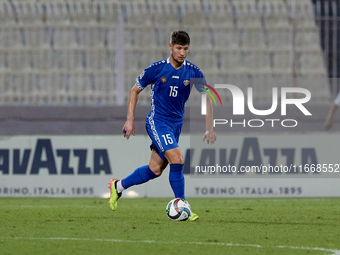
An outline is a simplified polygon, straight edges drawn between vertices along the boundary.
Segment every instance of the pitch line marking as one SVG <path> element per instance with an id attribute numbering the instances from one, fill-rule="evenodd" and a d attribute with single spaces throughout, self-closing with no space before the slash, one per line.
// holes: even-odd
<path id="1" fill-rule="evenodd" d="M 58 206 L 46 205 L 5 205 L 1 207 L 4 208 L 54 208 L 67 207 L 72 207 L 72 205 L 62 205 Z M 82 206 L 79 208 L 98 208 L 98 205 L 94 205 L 92 206 Z"/>
<path id="2" fill-rule="evenodd" d="M 330 252 L 334 255 L 340 255 L 340 250 L 334 249 L 329 249 L 317 247 L 291 246 L 265 246 L 254 244 L 249 244 L 227 243 L 205 242 L 169 242 L 150 240 L 131 240 L 109 239 L 98 239 L 80 238 L 76 238 L 54 237 L 0 237 L 0 239 L 17 239 L 40 240 L 54 240 L 77 241 L 93 241 L 110 242 L 133 243 L 139 243 L 172 244 L 184 244 L 205 245 L 228 246 L 248 247 L 263 248 L 280 248 L 285 249 L 308 250 L 312 250 L 317 251 Z"/>

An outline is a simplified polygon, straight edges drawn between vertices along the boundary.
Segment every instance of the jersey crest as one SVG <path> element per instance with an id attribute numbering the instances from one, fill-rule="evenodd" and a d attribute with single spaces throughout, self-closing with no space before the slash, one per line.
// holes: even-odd
<path id="1" fill-rule="evenodd" d="M 163 78 L 162 76 L 161 81 L 163 84 L 167 82 L 167 80 L 164 76 Z"/>

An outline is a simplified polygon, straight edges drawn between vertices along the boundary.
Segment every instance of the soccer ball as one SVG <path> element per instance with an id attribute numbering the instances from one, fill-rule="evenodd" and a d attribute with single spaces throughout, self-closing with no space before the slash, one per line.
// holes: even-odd
<path id="1" fill-rule="evenodd" d="M 169 219 L 173 221 L 183 221 L 187 220 L 190 216 L 191 215 L 191 211 L 190 204 L 186 201 L 183 199 L 179 198 L 175 198 L 169 202 L 166 208 L 166 212 Z"/>

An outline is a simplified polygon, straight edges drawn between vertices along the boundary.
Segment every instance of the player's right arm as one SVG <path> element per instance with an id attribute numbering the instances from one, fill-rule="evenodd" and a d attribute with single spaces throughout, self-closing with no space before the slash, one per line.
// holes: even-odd
<path id="1" fill-rule="evenodd" d="M 129 95 L 128 108 L 127 119 L 124 126 L 123 125 L 122 131 L 124 135 L 124 137 L 128 140 L 131 134 L 135 135 L 135 131 L 134 114 L 136 106 L 138 100 L 139 94 L 142 90 L 135 84 L 130 91 Z"/>
<path id="2" fill-rule="evenodd" d="M 130 91 L 129 98 L 128 107 L 127 120 L 124 126 L 123 127 L 122 131 L 127 140 L 129 138 L 131 134 L 135 135 L 135 131 L 134 114 L 139 94 L 144 88 L 150 84 L 154 83 L 155 77 L 155 73 L 157 69 L 157 65 L 152 64 L 145 69 L 136 79 L 136 83 L 132 88 Z"/>

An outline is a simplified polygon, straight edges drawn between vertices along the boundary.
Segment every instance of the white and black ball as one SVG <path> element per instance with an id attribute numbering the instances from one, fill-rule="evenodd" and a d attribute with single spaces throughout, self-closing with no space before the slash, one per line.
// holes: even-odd
<path id="1" fill-rule="evenodd" d="M 168 218 L 173 221 L 183 221 L 187 220 L 190 216 L 191 214 L 191 210 L 190 205 L 186 200 L 179 198 L 175 198 L 170 201 L 166 207 L 166 213 Z"/>

